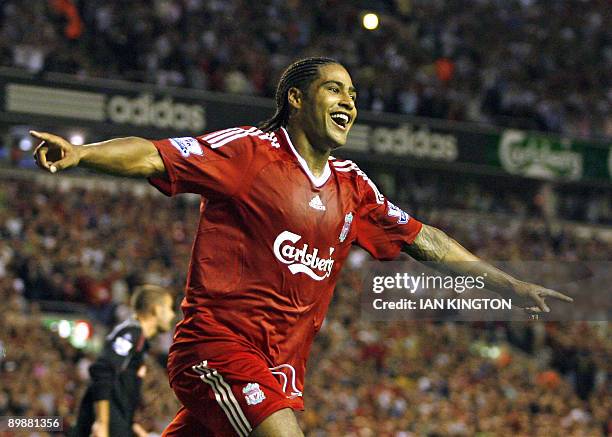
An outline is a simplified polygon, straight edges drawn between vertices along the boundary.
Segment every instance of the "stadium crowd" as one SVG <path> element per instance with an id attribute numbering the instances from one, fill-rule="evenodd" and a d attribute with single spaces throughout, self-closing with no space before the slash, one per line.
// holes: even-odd
<path id="1" fill-rule="evenodd" d="M 362 255 L 357 251 L 338 287 L 325 324 L 315 344 L 305 390 L 306 410 L 299 418 L 308 436 L 388 436 L 392 437 L 441 436 L 606 436 L 612 432 L 610 382 L 612 350 L 607 323 L 521 323 L 475 324 L 416 322 L 393 323 L 370 322 L 360 316 L 359 274 Z M 70 187 L 66 179 L 44 177 L 41 181 L 4 179 L 0 189 L 0 314 L 4 326 L 0 333 L 0 415 L 62 415 L 68 426 L 73 420 L 78 399 L 85 386 L 90 355 L 76 349 L 41 326 L 37 299 L 52 299 L 85 303 L 91 311 L 90 317 L 108 325 L 125 317 L 125 303 L 133 286 L 144 281 L 166 285 L 180 293 L 198 213 L 197 199 L 187 197 L 167 199 L 142 185 L 130 183 L 108 191 L 102 179 L 88 179 L 83 187 Z M 491 260 L 524 260 L 609 261 L 612 257 L 612 245 L 594 238 L 585 239 L 569 231 L 554 234 L 528 221 L 482 226 L 482 220 L 455 220 L 438 209 L 422 207 L 415 215 L 444 229 L 476 253 Z M 167 343 L 154 348 L 159 359 L 150 359 L 139 422 L 147 429 L 160 432 L 178 408 L 160 365 Z"/>
<path id="2" fill-rule="evenodd" d="M 383 0 L 366 3 L 381 15 L 381 27 L 371 33 L 360 25 L 361 2 L 330 0 L 303 1 L 189 0 L 35 0 L 27 2 L 6 0 L 0 6 L 0 65 L 21 68 L 35 73 L 64 72 L 86 77 L 101 77 L 271 97 L 281 68 L 297 57 L 323 53 L 338 59 L 350 69 L 359 90 L 359 107 L 363 109 L 560 132 L 580 136 L 612 137 L 612 91 L 609 72 L 612 68 L 611 16 L 607 2 L 599 0 L 566 1 L 536 0 L 479 0 L 475 1 Z"/>
<path id="3" fill-rule="evenodd" d="M 522 218 L 536 217 L 553 218 L 597 224 L 612 225 L 612 190 L 608 188 L 557 186 L 545 183 L 535 183 L 531 180 L 518 180 L 514 178 L 503 179 L 499 177 L 485 176 L 456 175 L 450 176 L 448 172 L 439 172 L 418 170 L 410 171 L 403 169 L 396 173 L 394 183 L 386 184 L 384 175 L 368 172 L 390 197 L 407 206 L 415 205 L 423 209 L 447 208 L 477 211 L 485 213 L 496 213 Z"/>

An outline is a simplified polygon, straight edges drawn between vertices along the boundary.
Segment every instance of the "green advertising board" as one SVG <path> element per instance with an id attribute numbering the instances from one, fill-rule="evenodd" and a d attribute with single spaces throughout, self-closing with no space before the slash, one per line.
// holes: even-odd
<path id="1" fill-rule="evenodd" d="M 492 165 L 501 167 L 505 171 L 511 174 L 542 179 L 565 181 L 582 181 L 587 180 L 612 181 L 612 154 L 610 146 L 590 142 L 557 137 L 554 136 L 511 129 L 501 131 L 497 144 L 489 153 Z"/>

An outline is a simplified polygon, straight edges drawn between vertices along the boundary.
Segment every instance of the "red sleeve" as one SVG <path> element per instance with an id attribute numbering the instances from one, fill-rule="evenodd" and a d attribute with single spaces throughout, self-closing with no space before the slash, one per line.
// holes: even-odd
<path id="1" fill-rule="evenodd" d="M 171 196 L 181 193 L 194 193 L 203 195 L 210 198 L 217 196 L 222 197 L 232 196 L 237 192 L 252 160 L 254 145 L 246 129 L 234 128 L 197 137 L 191 137 L 173 138 L 153 141 L 164 163 L 166 171 L 166 177 L 159 177 L 149 178 L 149 182 L 166 195 Z"/>
<path id="2" fill-rule="evenodd" d="M 381 260 L 391 260 L 396 258 L 405 244 L 411 244 L 421 230 L 422 224 L 389 201 L 381 194 L 371 180 L 366 179 L 366 183 L 362 184 L 362 195 L 361 204 L 357 216 L 357 244 L 366 250 L 375 258 Z"/>

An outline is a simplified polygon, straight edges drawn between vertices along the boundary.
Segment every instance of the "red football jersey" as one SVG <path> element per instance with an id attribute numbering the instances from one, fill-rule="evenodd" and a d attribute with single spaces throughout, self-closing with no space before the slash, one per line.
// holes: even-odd
<path id="1" fill-rule="evenodd" d="M 167 178 L 155 178 L 150 181 L 165 194 L 196 193 L 202 196 L 201 215 L 189 268 L 185 297 L 182 304 L 184 319 L 178 324 L 169 358 L 170 378 L 186 368 L 208 358 L 204 350 L 210 342 L 227 341 L 255 351 L 273 368 L 289 366 L 295 369 L 294 393 L 303 391 L 306 360 L 314 337 L 322 325 L 339 273 L 352 245 L 357 244 L 382 261 L 398 257 L 402 245 L 412 243 L 422 225 L 383 197 L 371 180 L 352 161 L 330 158 L 322 175 L 316 178 L 293 145 L 285 128 L 267 134 L 254 127 L 238 127 L 208 134 L 195 138 L 174 138 L 154 142 L 165 164 Z"/>

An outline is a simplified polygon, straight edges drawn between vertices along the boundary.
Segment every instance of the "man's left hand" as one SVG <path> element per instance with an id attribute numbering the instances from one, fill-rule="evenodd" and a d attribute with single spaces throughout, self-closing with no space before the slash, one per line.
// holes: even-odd
<path id="1" fill-rule="evenodd" d="M 519 281 L 515 289 L 518 299 L 516 299 L 514 303 L 518 306 L 523 308 L 530 313 L 546 313 L 550 312 L 550 309 L 544 300 L 548 297 L 558 299 L 569 303 L 574 302 L 572 298 L 561 293 L 535 284 Z"/>

